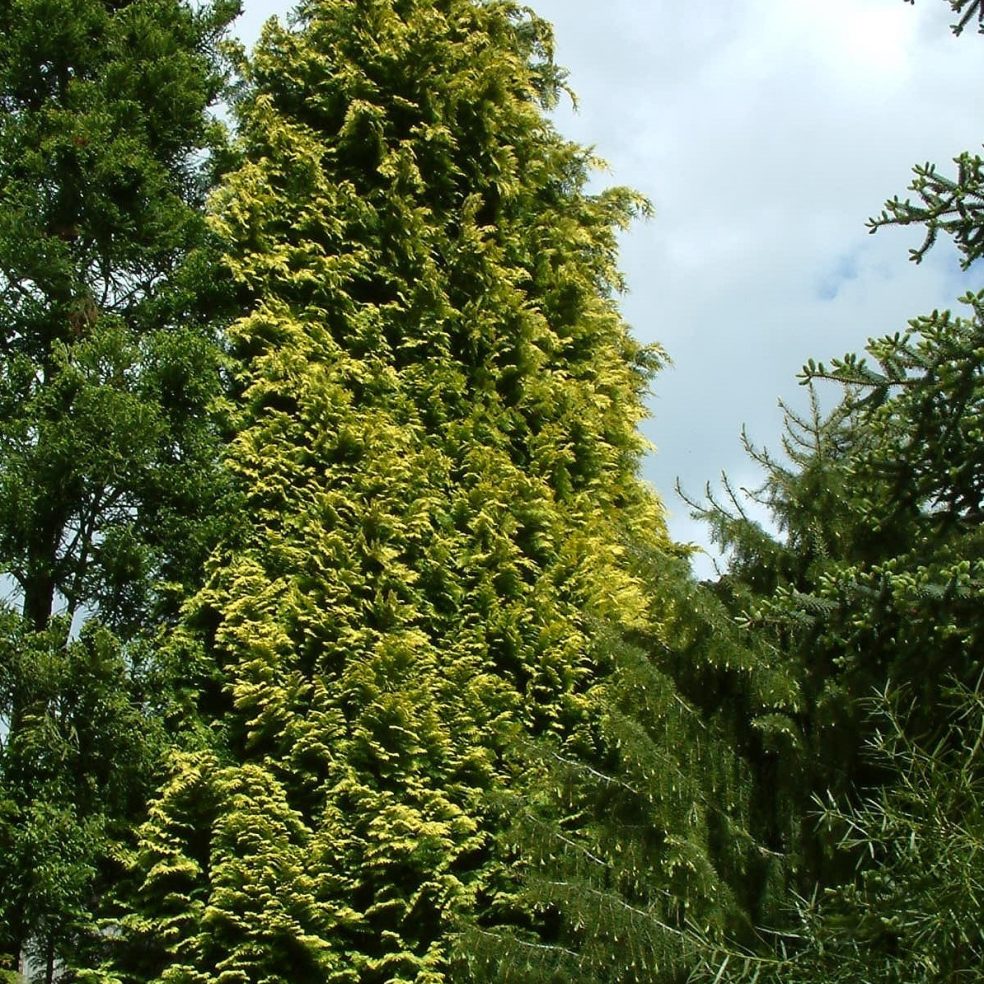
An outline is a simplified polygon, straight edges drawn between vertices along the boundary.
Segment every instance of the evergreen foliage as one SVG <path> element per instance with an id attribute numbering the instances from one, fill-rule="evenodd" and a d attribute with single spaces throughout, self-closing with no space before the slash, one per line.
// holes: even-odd
<path id="1" fill-rule="evenodd" d="M 269 24 L 248 71 L 249 93 L 240 106 L 244 162 L 214 197 L 214 225 L 229 245 L 228 269 L 252 300 L 251 312 L 230 330 L 243 373 L 229 466 L 240 477 L 251 522 L 214 554 L 207 586 L 190 607 L 183 637 L 191 648 L 199 638 L 222 673 L 200 692 L 199 712 L 213 723 L 213 747 L 178 758 L 142 835 L 133 868 L 142 885 L 123 919 L 110 981 L 439 981 L 447 979 L 451 936 L 464 924 L 524 908 L 495 835 L 508 826 L 507 798 L 533 783 L 518 747 L 534 736 L 564 748 L 595 714 L 592 624 L 618 620 L 629 630 L 647 625 L 647 603 L 622 544 L 628 527 L 655 546 L 667 540 L 659 506 L 637 479 L 641 395 L 661 353 L 634 344 L 616 310 L 615 231 L 645 204 L 625 190 L 586 194 L 591 156 L 558 136 L 543 114 L 562 86 L 547 25 L 514 3 L 464 0 L 321 0 L 303 5 L 293 28 Z"/>
<path id="2" fill-rule="evenodd" d="M 698 512 L 709 519 L 718 541 L 733 552 L 728 571 L 717 587 L 735 612 L 785 654 L 801 687 L 804 704 L 800 720 L 813 777 L 803 788 L 802 812 L 808 814 L 812 796 L 843 795 L 885 778 L 883 765 L 874 768 L 862 751 L 871 733 L 865 708 L 868 697 L 890 685 L 909 688 L 920 698 L 909 722 L 915 733 L 936 726 L 941 682 L 951 676 L 969 685 L 978 668 L 980 645 L 982 464 L 979 438 L 984 395 L 980 298 L 968 295 L 972 317 L 960 318 L 943 311 L 911 321 L 908 333 L 871 341 L 867 349 L 876 366 L 852 354 L 827 366 L 810 362 L 804 380 L 833 379 L 845 386 L 844 401 L 825 416 L 812 392 L 808 418 L 787 411 L 786 462 L 751 447 L 767 478 L 756 498 L 769 508 L 783 539 L 777 540 L 744 514 L 738 494 L 726 484 L 727 503 L 713 500 Z M 839 861 L 831 864 L 829 840 L 820 833 L 804 842 L 803 891 L 815 880 L 835 879 L 844 873 Z"/>
<path id="3" fill-rule="evenodd" d="M 984 954 L 980 900 L 984 462 L 984 293 L 965 296 L 966 316 L 937 311 L 854 356 L 805 367 L 809 411 L 787 409 L 783 459 L 744 443 L 767 477 L 755 497 L 770 510 L 778 536 L 749 519 L 739 489 L 695 506 L 731 556 L 716 585 L 696 585 L 638 471 L 644 390 L 664 354 L 634 343 L 617 310 L 616 233 L 648 204 L 624 188 L 589 194 L 592 154 L 558 136 L 546 115 L 566 88 L 547 24 L 513 0 L 304 0 L 289 26 L 269 22 L 237 94 L 238 148 L 206 111 L 228 82 L 218 49 L 234 0 L 194 8 L 181 0 L 9 0 L 0 18 L 0 568 L 17 601 L 0 612 L 0 965 L 87 984 L 352 984 L 468 982 L 940 982 L 975 978 Z M 953 179 L 928 164 L 871 225 L 920 224 L 927 232 L 916 261 L 945 233 L 968 267 L 982 255 L 981 158 L 961 154 Z M 982 14 L 981 0 L 949 0 L 959 33 Z M 843 401 L 825 414 L 813 386 L 823 379 L 843 386 Z M 217 328 L 238 311 L 222 355 Z"/>
<path id="4" fill-rule="evenodd" d="M 984 844 L 984 791 L 981 787 L 982 697 L 979 686 L 947 683 L 937 704 L 938 730 L 931 739 L 913 740 L 910 716 L 916 702 L 911 694 L 887 692 L 876 704 L 878 727 L 871 741 L 871 754 L 893 775 L 891 785 L 849 809 L 832 803 L 824 821 L 842 833 L 842 848 L 869 856 L 857 880 L 830 893 L 821 906 L 805 911 L 808 945 L 780 975 L 782 981 L 836 981 L 937 982 L 976 978 L 984 961 L 984 931 L 982 921 L 981 849 Z"/>
<path id="5" fill-rule="evenodd" d="M 980 908 L 977 883 L 963 866 L 962 850 L 976 851 L 981 801 L 979 782 L 979 683 L 982 647 L 982 413 L 984 409 L 984 340 L 981 295 L 962 297 L 970 312 L 962 318 L 945 311 L 914 319 L 906 332 L 868 342 L 866 358 L 850 354 L 828 366 L 809 362 L 803 381 L 832 380 L 844 386 L 844 401 L 825 417 L 814 400 L 809 420 L 787 413 L 786 464 L 754 451 L 768 474 L 759 499 L 769 507 L 782 535 L 776 540 L 742 514 L 738 496 L 726 485 L 730 506 L 713 501 L 701 510 L 736 560 L 718 588 L 744 620 L 774 642 L 800 680 L 804 700 L 801 724 L 811 767 L 799 810 L 809 816 L 808 795 L 827 808 L 803 829 L 800 892 L 814 900 L 801 906 L 802 924 L 785 940 L 782 960 L 757 964 L 759 972 L 783 981 L 934 981 L 972 979 L 978 967 Z M 961 156 L 956 180 L 940 177 L 932 166 L 918 167 L 912 187 L 921 202 L 892 200 L 874 224 L 923 222 L 928 230 L 925 244 L 912 255 L 918 261 L 942 231 L 953 236 L 967 268 L 976 257 L 980 233 L 971 160 Z M 751 964 L 738 958 L 719 979 L 747 980 Z M 872 715 L 871 694 L 882 694 Z"/>
<path id="6" fill-rule="evenodd" d="M 0 283 L 4 302 L 0 312 L 0 559 L 22 598 L 24 617 L 39 631 L 46 627 L 57 601 L 69 617 L 98 608 L 105 621 L 129 630 L 147 615 L 156 579 L 182 583 L 202 560 L 201 487 L 210 487 L 215 448 L 202 412 L 217 391 L 217 358 L 209 329 L 199 327 L 210 299 L 207 252 L 212 248 L 201 213 L 207 178 L 200 155 L 221 142 L 221 131 L 205 114 L 224 81 L 215 61 L 215 42 L 233 11 L 227 3 L 195 12 L 176 0 L 137 0 L 131 3 L 18 0 L 4 5 L 0 22 L 5 42 L 0 58 Z"/>
<path id="7" fill-rule="evenodd" d="M 937 708 L 937 734 L 912 738 L 911 712 L 920 708 L 909 692 L 888 691 L 869 701 L 875 725 L 866 752 L 893 781 L 850 804 L 829 799 L 820 814 L 844 851 L 859 858 L 856 877 L 799 902 L 799 924 L 783 935 L 779 954 L 769 959 L 734 950 L 719 953 L 706 972 L 723 981 L 757 980 L 779 984 L 855 984 L 928 984 L 979 979 L 984 951 L 980 854 L 984 845 L 984 791 L 981 787 L 983 708 L 980 686 L 946 682 Z"/>
<path id="8" fill-rule="evenodd" d="M 666 982 L 687 980 L 723 939 L 750 939 L 752 922 L 769 918 L 771 900 L 782 899 L 789 873 L 784 868 L 794 819 L 781 813 L 781 790 L 798 781 L 794 756 L 778 754 L 795 742 L 796 691 L 706 589 L 693 583 L 682 557 L 644 549 L 636 559 L 651 607 L 650 629 L 621 636 L 600 632 L 594 642 L 598 667 L 590 693 L 595 708 L 573 741 L 536 743 L 526 754 L 541 776 L 533 793 L 515 797 L 513 812 L 518 819 L 505 836 L 516 855 L 521 896 L 537 918 L 513 925 L 479 926 L 464 934 L 460 948 L 461 980 L 500 981 Z"/>
<path id="9" fill-rule="evenodd" d="M 46 981 L 63 965 L 85 960 L 95 912 L 118 873 L 111 846 L 139 817 L 160 730 L 147 717 L 153 704 L 146 648 L 136 640 L 176 614 L 182 595 L 199 582 L 198 571 L 221 523 L 217 428 L 207 409 L 221 389 L 213 317 L 223 293 L 210 286 L 214 243 L 201 214 L 212 167 L 206 157 L 223 146 L 222 129 L 206 113 L 226 82 L 216 45 L 236 3 L 193 7 L 178 0 L 9 0 L 0 6 L 0 420 L 0 575 L 11 602 L 0 615 L 0 844 L 0 961 L 16 965 L 31 951 Z"/>
<path id="10" fill-rule="evenodd" d="M 7 613 L 0 648 L 0 699 L 7 708 L 16 698 L 20 713 L 17 730 L 8 736 L 3 750 L 0 810 L 0 849 L 4 862 L 0 918 L 5 940 L 20 941 L 11 946 L 11 955 L 26 953 L 35 969 L 50 981 L 56 966 L 84 966 L 98 946 L 97 916 L 104 902 L 100 897 L 121 875 L 117 844 L 133 836 L 131 827 L 146 794 L 146 788 L 164 743 L 159 723 L 146 712 L 154 705 L 143 671 L 109 631 L 90 620 L 78 638 L 65 643 L 66 626 L 58 619 L 44 634 L 32 631 L 17 616 Z"/>

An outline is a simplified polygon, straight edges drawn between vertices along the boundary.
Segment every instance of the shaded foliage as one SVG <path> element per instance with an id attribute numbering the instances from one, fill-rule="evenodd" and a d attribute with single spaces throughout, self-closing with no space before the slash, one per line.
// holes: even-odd
<path id="1" fill-rule="evenodd" d="M 223 522 L 218 430 L 209 408 L 221 391 L 219 350 L 213 320 L 226 299 L 211 275 L 216 246 L 202 214 L 214 153 L 224 148 L 223 130 L 206 112 L 226 84 L 216 45 L 237 4 L 192 7 L 177 0 L 12 0 L 0 6 L 0 346 L 0 577 L 20 615 L 4 606 L 0 644 L 4 652 L 0 706 L 0 837 L 5 847 L 0 880 L 0 954 L 16 965 L 26 951 L 36 952 L 41 976 L 50 981 L 58 964 L 83 960 L 94 933 L 93 915 L 116 876 L 112 845 L 139 816 L 159 731 L 149 720 L 147 649 L 135 640 L 174 618 Z"/>
<path id="2" fill-rule="evenodd" d="M 772 901 L 782 898 L 790 873 L 784 868 L 793 818 L 780 812 L 778 789 L 799 781 L 796 770 L 782 771 L 793 758 L 777 754 L 798 739 L 790 715 L 797 703 L 795 688 L 729 617 L 708 590 L 692 582 L 685 560 L 665 551 L 642 550 L 635 566 L 647 589 L 652 619 L 648 631 L 598 633 L 595 642 L 597 669 L 590 694 L 595 708 L 586 727 L 566 742 L 532 743 L 525 754 L 538 779 L 531 794 L 514 796 L 511 811 L 517 819 L 502 838 L 515 854 L 520 895 L 535 916 L 510 928 L 501 921 L 466 931 L 460 943 L 461 979 L 485 981 L 684 981 L 699 967 L 709 948 L 725 939 L 750 939 L 754 922 L 769 918 Z"/>

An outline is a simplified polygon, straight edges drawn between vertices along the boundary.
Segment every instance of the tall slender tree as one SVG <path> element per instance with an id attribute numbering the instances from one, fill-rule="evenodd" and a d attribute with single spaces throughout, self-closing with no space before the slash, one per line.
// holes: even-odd
<path id="1" fill-rule="evenodd" d="M 199 698 L 215 718 L 214 747 L 179 757 L 145 828 L 134 870 L 143 879 L 130 916 L 121 921 L 113 975 L 132 981 L 446 981 L 451 935 L 470 920 L 492 921 L 519 905 L 497 834 L 509 821 L 501 793 L 532 783 L 519 747 L 530 736 L 550 736 L 562 749 L 594 715 L 592 624 L 618 618 L 627 629 L 648 624 L 647 603 L 625 553 L 627 527 L 652 546 L 667 540 L 659 505 L 637 479 L 642 392 L 661 354 L 633 343 L 617 311 L 616 232 L 644 203 L 626 190 L 587 194 L 591 155 L 560 138 L 544 115 L 562 86 L 546 24 L 516 3 L 467 0 L 318 0 L 302 5 L 294 27 L 268 26 L 248 72 L 252 92 L 242 109 L 244 165 L 227 179 L 214 201 L 216 226 L 229 243 L 228 270 L 253 298 L 252 312 L 231 329 L 244 376 L 230 465 L 244 483 L 251 523 L 221 549 L 183 632 L 222 672 Z"/>

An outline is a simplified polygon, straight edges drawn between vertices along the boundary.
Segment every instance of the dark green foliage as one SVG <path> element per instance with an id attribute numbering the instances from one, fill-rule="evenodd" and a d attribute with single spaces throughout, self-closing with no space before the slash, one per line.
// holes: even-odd
<path id="1" fill-rule="evenodd" d="M 759 499 L 771 509 L 784 538 L 776 540 L 741 514 L 737 495 L 730 510 L 713 502 L 707 511 L 720 542 L 734 550 L 734 562 L 717 588 L 749 625 L 767 633 L 801 682 L 804 705 L 800 722 L 813 775 L 800 806 L 806 812 L 811 795 L 847 795 L 857 786 L 879 781 L 883 771 L 868 764 L 860 753 L 869 731 L 862 708 L 869 695 L 890 683 L 910 687 L 921 698 L 911 726 L 930 729 L 936 718 L 940 682 L 951 674 L 967 683 L 976 670 L 981 643 L 981 491 L 982 335 L 976 297 L 971 297 L 972 319 L 953 318 L 948 312 L 912 321 L 910 333 L 869 343 L 878 368 L 852 355 L 832 365 L 808 365 L 807 378 L 834 378 L 848 387 L 844 402 L 825 418 L 815 404 L 808 420 L 787 413 L 786 465 L 759 451 L 755 457 L 768 471 Z M 803 847 L 806 879 L 837 877 L 839 866 L 827 871 L 823 836 Z"/>
<path id="2" fill-rule="evenodd" d="M 0 25 L 5 40 L 0 59 L 0 291 L 0 561 L 22 594 L 25 618 L 43 630 L 56 603 L 70 614 L 99 607 L 103 619 L 126 629 L 137 624 L 154 600 L 148 586 L 160 577 L 181 583 L 202 559 L 192 548 L 211 501 L 201 495 L 214 485 L 215 444 L 202 413 L 217 392 L 217 356 L 209 330 L 200 326 L 208 298 L 210 241 L 201 212 L 206 183 L 200 156 L 222 137 L 205 113 L 223 83 L 214 61 L 214 43 L 232 11 L 228 4 L 196 13 L 175 0 L 145 0 L 113 6 L 99 1 L 19 0 L 4 5 Z"/>
<path id="3" fill-rule="evenodd" d="M 0 705 L 7 710 L 16 703 L 18 720 L 3 742 L 0 794 L 0 847 L 4 859 L 0 915 L 4 943 L 13 954 L 24 948 L 41 969 L 52 960 L 78 965 L 97 943 L 95 916 L 99 893 L 122 873 L 114 845 L 128 834 L 128 824 L 138 815 L 163 742 L 161 728 L 147 712 L 151 701 L 133 652 L 124 654 L 112 633 L 90 621 L 78 639 L 65 644 L 66 626 L 58 619 L 43 633 L 34 632 L 10 613 L 4 619 L 0 666 Z"/>
<path id="4" fill-rule="evenodd" d="M 868 352 L 877 361 L 877 370 L 852 354 L 834 362 L 831 368 L 811 363 L 805 369 L 810 378 L 829 378 L 857 389 L 870 433 L 866 438 L 867 448 L 855 448 L 860 476 L 871 489 L 861 504 L 865 524 L 877 535 L 894 527 L 905 527 L 908 539 L 928 538 L 935 549 L 938 538 L 956 538 L 980 524 L 984 499 L 984 365 L 984 295 L 970 294 L 960 300 L 970 308 L 970 317 L 954 317 L 946 310 L 913 320 L 906 333 L 869 342 Z"/>
<path id="5" fill-rule="evenodd" d="M 978 298 L 969 297 L 975 317 L 961 320 L 944 313 L 913 321 L 911 334 L 870 343 L 869 352 L 878 359 L 878 373 L 850 356 L 832 368 L 809 367 L 810 374 L 834 376 L 852 386 L 850 438 L 844 460 L 850 480 L 851 513 L 869 533 L 864 550 L 828 561 L 819 575 L 807 570 L 801 589 L 783 586 L 751 608 L 751 618 L 780 627 L 790 655 L 803 673 L 807 710 L 803 730 L 818 743 L 810 788 L 829 806 L 801 847 L 810 879 L 832 887 L 825 898 L 801 909 L 803 924 L 786 942 L 787 959 L 775 967 L 776 980 L 904 982 L 972 979 L 979 968 L 981 905 L 976 875 L 981 809 L 979 679 L 984 627 L 981 616 L 984 594 L 979 449 L 980 418 L 984 387 Z M 880 701 L 872 719 L 869 695 L 876 690 L 896 695 Z"/>
<path id="6" fill-rule="evenodd" d="M 954 34 L 959 36 L 968 25 L 976 18 L 978 22 L 980 33 L 984 33 L 984 0 L 945 0 L 959 19 L 952 27 Z M 914 4 L 916 0 L 904 0 L 908 3 Z"/>
<path id="7" fill-rule="evenodd" d="M 892 777 L 891 783 L 849 805 L 828 799 L 821 817 L 842 850 L 859 858 L 857 877 L 800 903 L 799 924 L 781 938 L 780 957 L 762 958 L 732 950 L 707 961 L 707 975 L 723 981 L 756 980 L 778 984 L 926 984 L 979 980 L 984 953 L 984 882 L 980 857 L 984 844 L 984 794 L 981 757 L 984 746 L 984 704 L 979 686 L 945 683 L 937 705 L 937 735 L 912 738 L 912 717 L 924 718 L 924 711 L 907 691 L 889 691 L 870 701 L 874 727 L 866 749 L 874 764 Z"/>
<path id="8" fill-rule="evenodd" d="M 833 805 L 823 819 L 842 835 L 842 848 L 866 857 L 857 881 L 832 891 L 817 910 L 807 913 L 811 946 L 796 958 L 796 970 L 782 975 L 781 980 L 932 982 L 976 979 L 984 961 L 984 904 L 981 857 L 984 840 L 984 789 L 981 784 L 983 711 L 981 689 L 948 683 L 937 704 L 937 735 L 912 739 L 912 717 L 923 718 L 923 711 L 906 691 L 885 694 L 876 705 L 877 728 L 870 749 L 876 761 L 892 773 L 892 784 L 851 809 Z"/>
<path id="9" fill-rule="evenodd" d="M 797 699 L 794 728 L 798 747 L 787 747 L 784 768 L 801 770 L 798 781 L 783 789 L 775 788 L 776 808 L 806 821 L 800 837 L 788 844 L 801 889 L 811 884 L 826 863 L 825 838 L 816 839 L 809 819 L 814 793 L 831 787 L 842 792 L 855 778 L 860 741 L 857 708 L 844 698 L 846 686 L 866 695 L 878 677 L 879 650 L 865 649 L 866 658 L 850 671 L 841 666 L 845 655 L 843 632 L 852 630 L 853 611 L 841 611 L 838 600 L 820 590 L 843 570 L 877 557 L 878 543 L 869 530 L 854 493 L 856 479 L 850 467 L 849 452 L 860 433 L 851 404 L 846 402 L 825 418 L 812 388 L 809 415 L 798 415 L 786 408 L 787 431 L 782 440 L 785 461 L 744 441 L 751 456 L 766 472 L 765 482 L 750 495 L 769 510 L 779 537 L 748 517 L 740 493 L 725 480 L 725 501 L 710 497 L 706 507 L 695 506 L 696 514 L 709 521 L 714 538 L 728 553 L 728 569 L 713 588 L 736 617 L 773 655 L 773 659 L 795 683 Z"/>
<path id="10" fill-rule="evenodd" d="M 183 595 L 200 581 L 199 570 L 222 522 L 218 433 L 209 409 L 221 391 L 221 357 L 212 320 L 227 298 L 213 283 L 214 245 L 202 212 L 211 170 L 207 157 L 223 145 L 222 129 L 206 113 L 225 83 L 216 44 L 236 5 L 227 0 L 197 10 L 178 0 L 9 0 L 0 6 L 0 426 L 0 575 L 21 616 L 4 609 L 0 642 L 4 655 L 0 704 L 0 830 L 5 856 L 0 871 L 0 958 L 16 963 L 26 950 L 40 954 L 40 974 L 51 979 L 54 959 L 71 964 L 84 959 L 96 908 L 120 870 L 110 856 L 137 816 L 159 743 L 150 720 L 144 647 L 135 641 L 176 616 Z"/>
<path id="11" fill-rule="evenodd" d="M 768 918 L 769 900 L 781 896 L 789 875 L 783 866 L 793 818 L 777 813 L 777 785 L 786 788 L 800 777 L 781 771 L 793 757 L 777 755 L 797 738 L 790 716 L 796 705 L 796 691 L 734 624 L 708 590 L 693 583 L 681 557 L 645 550 L 635 560 L 651 603 L 652 630 L 631 632 L 631 641 L 601 632 L 595 640 L 597 668 L 586 725 L 566 741 L 532 744 L 526 758 L 539 780 L 532 794 L 514 797 L 511 809 L 518 819 L 502 838 L 516 855 L 519 897 L 536 916 L 511 928 L 493 923 L 466 931 L 460 943 L 461 979 L 484 981 L 685 981 L 715 944 L 726 938 L 750 938 L 752 921 Z"/>

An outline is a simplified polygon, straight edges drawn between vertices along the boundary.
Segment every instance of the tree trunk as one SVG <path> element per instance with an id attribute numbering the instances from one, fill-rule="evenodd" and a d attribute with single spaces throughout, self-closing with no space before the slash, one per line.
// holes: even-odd
<path id="1" fill-rule="evenodd" d="M 34 517 L 35 529 L 28 542 L 26 562 L 27 574 L 24 585 L 23 615 L 35 631 L 41 632 L 47 628 L 51 618 L 57 586 L 56 569 L 58 565 L 58 548 L 63 535 L 70 508 L 65 498 L 65 489 L 47 488 L 47 501 Z"/>
<path id="2" fill-rule="evenodd" d="M 53 564 L 45 564 L 44 569 L 32 575 L 25 586 L 23 609 L 23 615 L 35 631 L 41 632 L 46 629 L 50 620 L 53 607 L 55 590 L 55 580 L 50 571 Z"/>
<path id="3" fill-rule="evenodd" d="M 53 941 L 49 941 L 47 948 L 45 978 L 45 984 L 53 984 L 55 969 L 55 950 Z"/>

